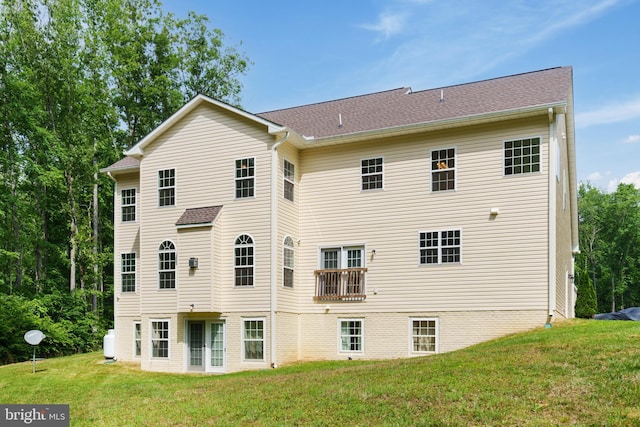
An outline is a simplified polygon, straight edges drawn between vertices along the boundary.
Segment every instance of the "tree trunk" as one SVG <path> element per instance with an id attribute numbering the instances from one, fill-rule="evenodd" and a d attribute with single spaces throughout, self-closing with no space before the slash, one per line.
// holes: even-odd
<path id="1" fill-rule="evenodd" d="M 73 193 L 73 182 L 74 178 L 67 170 L 64 173 L 68 193 L 70 208 L 71 219 L 70 242 L 70 250 L 69 254 L 70 264 L 70 273 L 69 277 L 70 281 L 70 291 L 75 291 L 76 287 L 76 262 L 77 240 L 78 229 L 74 194 Z"/>

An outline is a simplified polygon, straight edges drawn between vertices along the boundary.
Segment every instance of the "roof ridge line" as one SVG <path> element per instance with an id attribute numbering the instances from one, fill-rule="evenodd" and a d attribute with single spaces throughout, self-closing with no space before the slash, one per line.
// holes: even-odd
<path id="1" fill-rule="evenodd" d="M 380 94 L 402 90 L 410 92 L 407 93 L 412 93 L 411 87 L 400 87 L 391 89 L 368 93 L 329 100 L 300 105 L 267 111 L 256 113 L 259 117 L 260 115 L 300 108 L 303 107 L 307 107 L 311 106 L 331 103 L 339 101 L 347 100 Z"/>
<path id="2" fill-rule="evenodd" d="M 472 85 L 485 82 L 504 79 L 508 78 L 521 76 L 554 70 L 565 68 L 569 66 L 555 66 L 557 67 L 552 67 L 538 70 L 519 73 L 503 76 L 495 77 L 469 82 L 448 85 L 444 86 L 425 89 L 422 90 L 412 91 L 411 94 L 417 94 L 421 92 L 425 92 L 463 86 Z"/>

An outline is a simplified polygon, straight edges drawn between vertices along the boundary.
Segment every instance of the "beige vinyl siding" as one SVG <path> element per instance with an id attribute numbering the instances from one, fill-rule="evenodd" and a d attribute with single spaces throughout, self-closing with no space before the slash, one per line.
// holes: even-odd
<path id="1" fill-rule="evenodd" d="M 360 303 L 330 303 L 333 309 L 358 313 L 429 310 L 532 310 L 547 306 L 547 195 L 548 123 L 545 115 L 535 118 L 424 134 L 417 136 L 302 151 L 301 205 L 304 209 L 300 225 L 301 234 L 299 279 L 302 311 L 322 312 L 327 302 L 314 303 L 314 270 L 318 268 L 319 247 L 357 243 L 366 245 L 367 300 Z M 418 232 L 459 228 L 462 233 L 462 263 L 458 265 L 419 265 Z M 503 176 L 503 142 L 507 140 L 540 136 L 542 148 L 542 172 L 533 174 L 512 176 Z M 456 147 L 456 191 L 430 192 L 430 150 Z M 360 192 L 360 158 L 384 156 L 384 191 Z M 491 217 L 489 213 L 494 206 L 500 209 L 498 217 Z"/>
<path id="2" fill-rule="evenodd" d="M 300 258 L 298 242 L 299 240 L 299 223 L 300 175 L 301 171 L 298 150 L 294 147 L 286 143 L 278 148 L 278 175 L 277 184 L 279 189 L 277 193 L 278 223 L 278 233 L 276 249 L 277 264 L 276 287 L 278 296 L 277 301 L 277 309 L 280 311 L 295 311 L 298 307 L 298 263 Z M 294 285 L 293 289 L 283 287 L 283 244 L 285 236 L 289 236 L 293 239 L 294 245 Z M 295 165 L 295 174 L 294 201 L 292 202 L 283 197 L 283 164 L 285 159 Z"/>
<path id="3" fill-rule="evenodd" d="M 138 172 L 129 174 L 118 176 L 114 197 L 114 220 L 116 232 L 114 238 L 114 295 L 119 298 L 118 303 L 115 307 L 116 310 L 115 315 L 120 316 L 138 315 L 140 308 L 140 290 L 141 278 L 140 273 L 141 269 L 140 262 L 140 207 L 139 176 Z M 121 253 L 136 253 L 136 292 L 121 292 L 122 288 L 121 275 Z M 126 222 L 121 222 L 121 191 L 124 189 L 136 189 L 136 221 Z"/>
<path id="4" fill-rule="evenodd" d="M 178 275 L 176 290 L 159 290 L 157 282 L 157 251 L 161 241 L 170 240 L 176 244 L 179 269 L 186 268 L 190 255 L 187 248 L 182 247 L 175 223 L 187 208 L 223 205 L 224 225 L 220 233 L 219 256 L 220 264 L 212 267 L 220 272 L 222 310 L 237 311 L 255 311 L 268 309 L 269 267 L 270 154 L 268 145 L 274 139 L 265 133 L 265 129 L 217 107 L 203 105 L 191 112 L 145 149 L 145 155 L 141 163 L 141 193 L 146 196 L 141 202 L 144 221 L 141 228 L 142 272 L 142 306 L 146 313 L 183 311 L 185 307 L 179 307 L 177 294 L 185 278 L 183 274 Z M 254 288 L 234 289 L 234 241 L 240 234 L 248 234 L 254 239 L 255 249 Z M 255 158 L 255 198 L 235 199 L 235 160 L 249 157 Z M 157 170 L 175 168 L 176 190 L 176 206 L 158 207 L 157 194 Z M 212 279 L 202 280 L 211 283 Z"/>
<path id="5" fill-rule="evenodd" d="M 178 294 L 178 312 L 212 312 L 214 303 L 213 258 L 212 243 L 213 245 L 212 226 L 185 228 L 178 230 L 179 238 L 178 243 L 183 255 L 181 262 L 178 266 L 178 280 L 180 284 L 177 290 Z M 198 259 L 198 268 L 189 268 L 189 261 L 192 257 Z"/>
<path id="6" fill-rule="evenodd" d="M 556 205 L 556 284 L 556 314 L 562 317 L 573 317 L 574 309 L 574 292 L 573 285 L 567 276 L 573 273 L 573 259 L 571 243 L 571 208 L 568 177 L 568 162 L 566 137 L 565 115 L 558 115 L 555 128 L 556 138 L 558 138 L 560 150 L 560 179 L 556 183 L 555 201 Z M 566 205 L 563 201 L 565 187 L 566 189 Z"/>

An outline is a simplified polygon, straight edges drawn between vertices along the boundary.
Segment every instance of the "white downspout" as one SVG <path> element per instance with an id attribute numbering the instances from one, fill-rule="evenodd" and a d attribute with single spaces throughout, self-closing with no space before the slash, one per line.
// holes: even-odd
<path id="1" fill-rule="evenodd" d="M 547 326 L 551 326 L 555 308 L 555 292 L 556 288 L 555 284 L 556 276 L 556 180 L 554 176 L 556 172 L 557 152 L 557 144 L 555 132 L 555 116 L 553 108 L 549 108 L 549 151 L 548 192 L 548 313 Z"/>
<path id="2" fill-rule="evenodd" d="M 276 357 L 276 324 L 277 284 L 277 255 L 278 219 L 277 198 L 278 188 L 277 184 L 278 178 L 278 160 L 277 151 L 278 147 L 288 139 L 290 132 L 286 131 L 285 136 L 272 146 L 271 157 L 271 184 L 270 241 L 270 300 L 270 359 L 272 368 L 277 368 Z"/>

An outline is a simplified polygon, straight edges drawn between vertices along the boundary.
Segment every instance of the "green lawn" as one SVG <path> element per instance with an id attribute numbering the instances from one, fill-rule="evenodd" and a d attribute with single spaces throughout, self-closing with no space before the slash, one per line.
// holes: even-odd
<path id="1" fill-rule="evenodd" d="M 101 352 L 38 362 L 35 375 L 30 362 L 0 367 L 0 403 L 70 403 L 71 426 L 184 426 L 227 425 L 249 426 L 280 425 L 348 426 L 407 425 L 482 425 L 497 426 L 598 425 L 617 426 L 640 425 L 640 322 L 575 320 L 482 344 L 457 352 L 421 358 L 368 362 L 351 361 L 304 363 L 267 371 L 249 372 L 221 376 L 164 374 L 139 371 L 138 366 L 119 362 L 105 365 Z"/>

